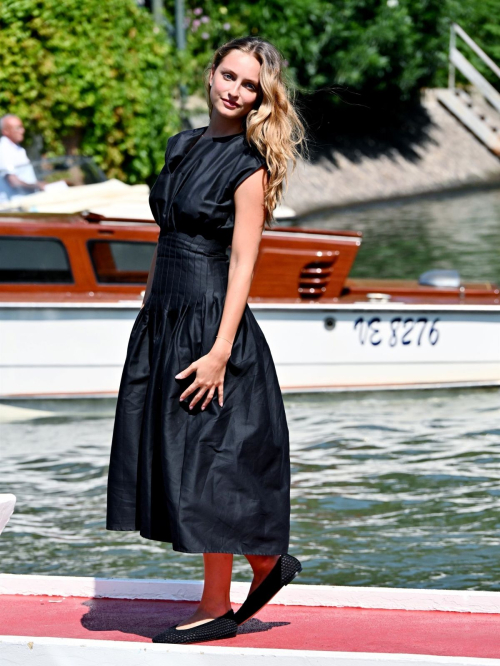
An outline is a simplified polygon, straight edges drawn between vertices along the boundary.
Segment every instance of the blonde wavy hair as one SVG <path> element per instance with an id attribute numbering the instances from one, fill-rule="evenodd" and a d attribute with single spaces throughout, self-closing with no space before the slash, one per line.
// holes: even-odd
<path id="1" fill-rule="evenodd" d="M 266 161 L 269 173 L 264 202 L 265 214 L 265 221 L 270 227 L 274 221 L 273 212 L 283 196 L 283 185 L 288 185 L 287 164 L 290 159 L 292 163 L 292 172 L 295 170 L 300 147 L 307 151 L 305 140 L 305 128 L 295 101 L 295 93 L 290 83 L 285 82 L 283 73 L 284 59 L 276 47 L 266 40 L 251 35 L 231 40 L 218 48 L 204 74 L 205 82 L 205 90 L 210 116 L 213 108 L 210 98 L 210 72 L 216 70 L 229 52 L 235 49 L 254 56 L 260 64 L 260 90 L 253 109 L 247 115 L 245 121 L 246 140 L 256 148 Z"/>

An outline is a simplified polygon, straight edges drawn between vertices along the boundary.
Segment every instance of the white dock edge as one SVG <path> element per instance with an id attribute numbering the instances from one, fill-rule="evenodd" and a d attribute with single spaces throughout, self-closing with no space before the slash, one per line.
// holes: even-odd
<path id="1" fill-rule="evenodd" d="M 277 666 L 378 666 L 385 664 L 392 666 L 500 666 L 500 660 L 479 658 L 405 654 L 296 650 L 187 645 L 183 646 L 150 644 L 141 642 L 118 642 L 102 640 L 37 638 L 15 636 L 9 637 L 0 636 L 0 652 L 2 663 L 17 666 L 54 666 L 58 665 L 73 666 L 164 666 L 170 664 L 177 666 L 267 666 L 271 663 Z"/>
<path id="2" fill-rule="evenodd" d="M 312 585 L 292 583 L 280 591 L 272 600 L 272 604 L 285 605 L 344 607 L 375 609 L 447 611 L 473 613 L 500 613 L 500 592 L 401 588 Z M 201 597 L 202 581 L 150 579 L 125 579 L 32 575 L 0 574 L 0 594 L 37 595 L 77 597 L 186 601 L 199 601 Z M 233 582 L 231 588 L 231 602 L 242 603 L 248 594 L 249 583 Z"/>
<path id="3" fill-rule="evenodd" d="M 278 666 L 395 666 L 500 666 L 500 659 L 394 653 L 322 651 L 232 647 L 201 645 L 162 645 L 142 642 L 40 637 L 26 636 L 0 636 L 0 662 L 12 666 L 55 666 L 60 664 L 75 666 L 160 666 L 171 664 L 179 666 L 265 666 L 271 661 Z M 342 607 L 493 613 L 500 613 L 500 592 L 494 592 L 329 586 L 292 584 L 273 597 L 272 604 Z M 56 576 L 0 574 L 0 595 L 46 595 L 50 596 L 195 601 L 201 599 L 202 581 L 110 579 Z M 231 601 L 242 602 L 248 593 L 249 583 L 232 583 Z"/>

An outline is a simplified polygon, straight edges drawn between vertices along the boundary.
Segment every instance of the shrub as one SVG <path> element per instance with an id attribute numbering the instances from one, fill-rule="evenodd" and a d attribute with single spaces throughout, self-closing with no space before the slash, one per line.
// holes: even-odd
<path id="1" fill-rule="evenodd" d="M 40 134 L 43 138 L 45 151 L 50 155 L 64 154 L 66 148 L 71 147 L 77 153 L 93 156 L 109 177 L 116 177 L 133 183 L 146 180 L 162 167 L 167 137 L 179 129 L 179 118 L 174 96 L 178 80 L 174 49 L 165 38 L 164 34 L 154 23 L 150 14 L 131 0 L 3 0 L 0 4 L 0 113 L 16 113 L 23 119 L 29 136 Z"/>
<path id="2" fill-rule="evenodd" d="M 415 101 L 422 86 L 446 85 L 448 67 L 447 63 L 450 21 L 457 21 L 495 59 L 499 52 L 500 27 L 495 19 L 500 10 L 500 0 L 483 0 L 479 3 L 472 0 L 286 0 L 228 0 L 223 6 L 216 0 L 187 0 L 188 50 L 192 54 L 193 84 L 199 89 L 200 76 L 214 49 L 222 43 L 240 35 L 258 35 L 274 43 L 289 62 L 289 73 L 299 89 L 312 92 L 338 85 L 360 94 L 371 104 L 391 106 Z"/>

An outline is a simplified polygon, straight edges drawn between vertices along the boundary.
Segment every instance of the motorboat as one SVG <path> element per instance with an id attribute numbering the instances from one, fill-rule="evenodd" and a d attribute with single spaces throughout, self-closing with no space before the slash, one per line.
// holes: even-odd
<path id="1" fill-rule="evenodd" d="M 456 271 L 427 271 L 413 281 L 348 277 L 363 239 L 360 231 L 310 229 L 281 222 L 264 230 L 248 302 L 271 348 L 283 392 L 333 391 L 500 386 L 500 288 L 489 282 L 463 282 Z M 116 397 L 131 329 L 142 301 L 159 228 L 153 220 L 129 216 L 118 216 L 100 208 L 76 213 L 8 212 L 0 213 L 0 400 L 55 398 Z"/>

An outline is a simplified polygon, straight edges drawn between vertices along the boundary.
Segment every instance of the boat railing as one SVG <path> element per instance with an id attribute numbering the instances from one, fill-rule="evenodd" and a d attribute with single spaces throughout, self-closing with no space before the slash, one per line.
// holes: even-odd
<path id="1" fill-rule="evenodd" d="M 361 231 L 340 229 L 330 230 L 318 228 L 309 228 L 298 226 L 291 226 L 281 224 L 271 227 L 266 225 L 263 231 L 282 232 L 297 234 L 303 234 L 333 236 L 343 236 L 361 239 L 363 235 Z M 116 224 L 123 223 L 128 224 L 132 223 L 137 224 L 155 225 L 157 223 L 152 219 L 121 217 L 114 216 L 110 217 L 91 211 L 82 211 L 79 215 L 91 224 Z"/>

